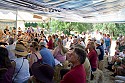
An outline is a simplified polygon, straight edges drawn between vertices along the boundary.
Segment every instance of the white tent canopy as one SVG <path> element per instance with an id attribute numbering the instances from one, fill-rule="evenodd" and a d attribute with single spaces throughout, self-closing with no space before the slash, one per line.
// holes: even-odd
<path id="1" fill-rule="evenodd" d="M 43 18 L 41 19 L 33 18 L 34 14 L 32 13 L 24 12 L 20 11 L 16 11 L 2 10 L 1 8 L 0 13 L 0 21 L 4 21 L 2 20 L 8 21 L 6 20 L 12 21 L 16 21 L 16 12 L 17 14 L 17 19 L 18 21 L 31 22 L 42 22 L 42 21 L 47 19 L 48 18 L 44 16 L 40 16 Z"/>
<path id="2" fill-rule="evenodd" d="M 38 14 L 42 16 L 43 15 L 53 18 L 63 21 L 76 22 L 96 23 L 103 22 L 125 22 L 125 18 L 124 13 L 125 15 L 125 0 L 0 0 L 0 8 L 5 9 L 16 10 L 14 11 L 19 10 L 28 11 L 33 13 Z"/>
<path id="3" fill-rule="evenodd" d="M 49 19 L 49 18 L 44 16 L 40 16 L 41 18 L 42 19 L 38 18 L 34 18 L 34 14 L 30 12 L 31 13 L 28 12 L 18 11 L 6 10 L 0 9 L 0 22 L 3 24 L 0 24 L 0 28 L 5 28 L 7 26 L 16 27 L 21 27 L 23 31 L 25 28 L 25 27 L 24 23 L 27 22 L 46 22 L 47 21 L 48 23 Z M 6 23 L 8 22 L 13 22 L 10 24 Z M 17 23 L 17 26 L 16 25 Z"/>

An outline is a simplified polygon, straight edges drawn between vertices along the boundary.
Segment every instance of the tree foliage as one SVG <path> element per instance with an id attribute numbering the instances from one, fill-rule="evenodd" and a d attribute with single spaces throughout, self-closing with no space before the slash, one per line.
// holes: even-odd
<path id="1" fill-rule="evenodd" d="M 93 31 L 97 31 L 96 30 L 100 31 L 104 33 L 108 33 L 115 37 L 116 36 L 118 36 L 120 34 L 125 35 L 125 23 L 92 23 L 94 24 L 90 23 L 85 23 L 71 22 L 65 22 L 54 20 L 52 20 L 51 23 L 51 27 L 52 27 L 54 32 L 56 32 L 56 30 L 61 31 L 67 32 L 66 31 L 69 33 L 72 31 L 77 31 L 81 33 L 82 32 L 91 31 L 89 32 Z"/>
<path id="2" fill-rule="evenodd" d="M 54 32 L 56 32 L 56 30 L 61 31 L 67 32 L 69 35 L 71 31 L 76 31 L 80 32 L 80 33 L 84 31 L 91 30 L 92 28 L 92 24 L 81 23 L 75 22 L 65 22 L 54 20 L 52 21 L 51 22 L 51 27 L 52 27 Z"/>
<path id="3" fill-rule="evenodd" d="M 31 26 L 36 27 L 37 25 L 41 27 L 41 28 L 45 28 L 46 30 L 50 31 L 50 28 L 52 32 L 50 33 L 54 32 L 54 34 L 57 30 L 65 33 L 69 35 L 71 31 L 76 31 L 80 33 L 82 32 L 91 31 L 89 32 L 93 31 L 97 31 L 96 30 L 100 31 L 104 33 L 108 33 L 112 35 L 114 37 L 118 36 L 120 34 L 125 35 L 125 23 L 92 23 L 94 24 L 90 23 L 85 23 L 71 22 L 64 22 L 56 20 L 51 19 L 51 21 L 46 23 L 25 23 L 25 27 L 29 27 Z"/>
<path id="4" fill-rule="evenodd" d="M 31 27 L 29 26 L 36 27 L 37 27 L 38 24 L 36 22 L 34 23 L 29 23 L 31 22 L 27 23 L 27 21 L 24 25 L 26 26 L 24 27 Z"/>

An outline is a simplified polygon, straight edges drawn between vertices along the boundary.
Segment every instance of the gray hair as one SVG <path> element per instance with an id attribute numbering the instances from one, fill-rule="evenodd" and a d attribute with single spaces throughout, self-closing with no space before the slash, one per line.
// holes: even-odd
<path id="1" fill-rule="evenodd" d="M 14 38 L 10 37 L 8 40 L 9 45 L 13 44 L 14 42 Z"/>
<path id="2" fill-rule="evenodd" d="M 83 49 L 76 47 L 74 48 L 74 52 L 78 55 L 80 63 L 83 64 L 85 62 L 86 56 L 86 51 Z"/>

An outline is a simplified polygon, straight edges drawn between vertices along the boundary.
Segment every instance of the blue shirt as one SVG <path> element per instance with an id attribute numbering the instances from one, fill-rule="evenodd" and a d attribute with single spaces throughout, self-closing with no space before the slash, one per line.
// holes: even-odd
<path id="1" fill-rule="evenodd" d="M 111 42 L 110 38 L 106 38 L 105 41 L 106 47 L 109 46 L 110 46 L 110 40 Z"/>
<path id="2" fill-rule="evenodd" d="M 53 67 L 54 69 L 55 63 L 54 58 L 50 50 L 44 47 L 44 49 L 43 47 L 40 51 L 40 55 L 41 53 L 42 59 L 44 64 L 47 64 Z"/>
<path id="3" fill-rule="evenodd" d="M 103 60 L 104 54 L 104 50 L 103 46 L 99 45 L 101 46 L 99 46 L 95 49 L 99 49 L 100 51 L 100 55 L 98 57 L 99 61 Z"/>

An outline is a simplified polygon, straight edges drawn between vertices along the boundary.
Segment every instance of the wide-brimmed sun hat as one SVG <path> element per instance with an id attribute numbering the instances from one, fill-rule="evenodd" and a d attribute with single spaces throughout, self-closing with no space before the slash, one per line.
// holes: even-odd
<path id="1" fill-rule="evenodd" d="M 26 47 L 21 44 L 16 44 L 15 50 L 11 50 L 16 54 L 22 56 L 27 56 L 28 54 L 27 49 L 26 51 Z"/>
<path id="2" fill-rule="evenodd" d="M 35 78 L 39 80 L 40 81 L 47 83 L 53 83 L 54 69 L 50 66 L 46 64 L 40 64 L 36 62 L 37 63 L 33 63 L 32 67 L 31 65 L 31 70 Z"/>

